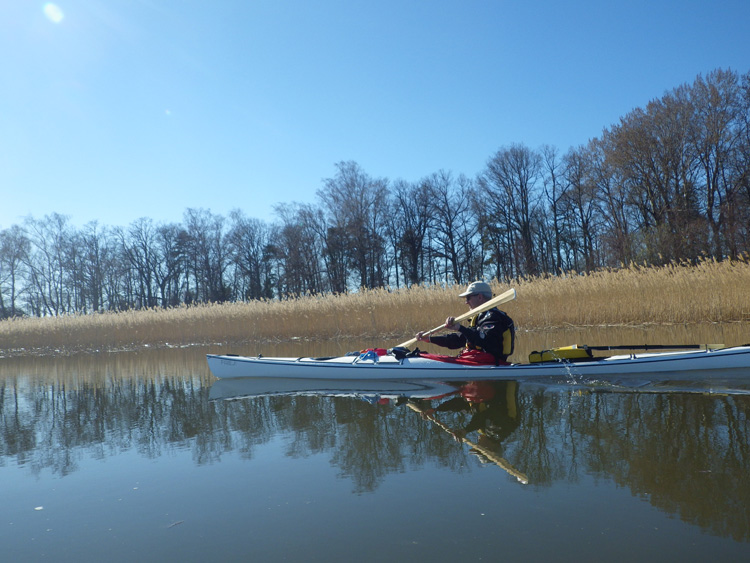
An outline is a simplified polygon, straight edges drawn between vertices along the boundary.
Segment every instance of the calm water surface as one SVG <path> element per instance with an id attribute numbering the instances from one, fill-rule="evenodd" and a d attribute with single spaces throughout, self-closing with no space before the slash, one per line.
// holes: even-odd
<path id="1" fill-rule="evenodd" d="M 0 371 L 0 480 L 3 492 L 0 508 L 0 554 L 7 561 L 257 560 L 272 561 L 635 560 L 717 560 L 746 557 L 750 540 L 750 438 L 748 385 L 632 388 L 567 381 L 546 385 L 503 382 L 480 388 L 454 386 L 431 389 L 351 390 L 342 396 L 292 393 L 239 398 L 259 389 L 222 386 L 209 374 L 201 348 L 178 351 L 39 359 L 3 359 Z M 429 419 L 416 411 L 442 404 L 444 408 Z M 453 393 L 431 402 L 419 397 Z"/>

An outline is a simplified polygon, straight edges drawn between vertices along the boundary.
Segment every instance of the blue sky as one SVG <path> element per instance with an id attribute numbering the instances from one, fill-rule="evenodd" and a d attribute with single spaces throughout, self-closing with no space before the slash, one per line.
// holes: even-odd
<path id="1" fill-rule="evenodd" d="M 124 226 L 143 216 L 159 222 L 181 222 L 185 208 L 204 208 L 223 215 L 238 207 L 249 216 L 271 221 L 275 204 L 313 202 L 323 179 L 334 176 L 336 162 L 354 159 L 370 176 L 415 181 L 441 169 L 474 177 L 499 148 L 518 142 L 534 148 L 551 143 L 563 152 L 596 136 L 631 110 L 716 68 L 750 72 L 750 2 L 746 0 L 705 2 L 685 1 L 433 1 L 99 0 L 59 0 L 53 4 L 26 0 L 0 1 L 0 229 L 55 212 L 70 216 L 75 226 L 96 220 L 102 225 Z"/>

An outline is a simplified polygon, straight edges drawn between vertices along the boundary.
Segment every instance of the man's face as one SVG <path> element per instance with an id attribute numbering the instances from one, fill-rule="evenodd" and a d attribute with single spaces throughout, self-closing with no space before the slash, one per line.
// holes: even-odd
<path id="1" fill-rule="evenodd" d="M 465 301 L 469 308 L 472 309 L 480 305 L 484 302 L 484 296 L 480 294 L 473 294 L 466 296 Z"/>

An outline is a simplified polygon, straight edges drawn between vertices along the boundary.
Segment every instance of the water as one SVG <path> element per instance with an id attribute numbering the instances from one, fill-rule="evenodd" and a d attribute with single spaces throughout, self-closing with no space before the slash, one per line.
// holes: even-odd
<path id="1" fill-rule="evenodd" d="M 633 388 L 601 383 L 560 382 L 550 385 L 504 382 L 494 385 L 474 411 L 438 411 L 431 420 L 415 412 L 461 396 L 455 393 L 439 401 L 402 401 L 349 391 L 346 396 L 284 395 L 228 399 L 209 374 L 201 350 L 189 349 L 137 354 L 4 360 L 0 372 L 0 480 L 3 492 L 0 507 L 0 555 L 8 561 L 256 560 L 273 561 L 634 560 L 713 560 L 746 556 L 750 534 L 750 399 L 746 387 L 672 386 Z M 456 433 L 478 425 L 483 432 Z"/>

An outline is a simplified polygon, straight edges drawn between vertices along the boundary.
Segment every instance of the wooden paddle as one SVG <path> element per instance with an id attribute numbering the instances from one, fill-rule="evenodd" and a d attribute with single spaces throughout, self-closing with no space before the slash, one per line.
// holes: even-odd
<path id="1" fill-rule="evenodd" d="M 512 300 L 516 298 L 516 289 L 511 289 L 463 314 L 455 318 L 455 322 L 460 322 L 469 318 L 475 315 Z M 417 342 L 417 338 L 413 338 L 403 343 L 397 346 L 407 348 L 409 347 Z M 445 325 L 444 324 L 423 333 L 425 335 L 429 335 L 444 329 Z"/>

